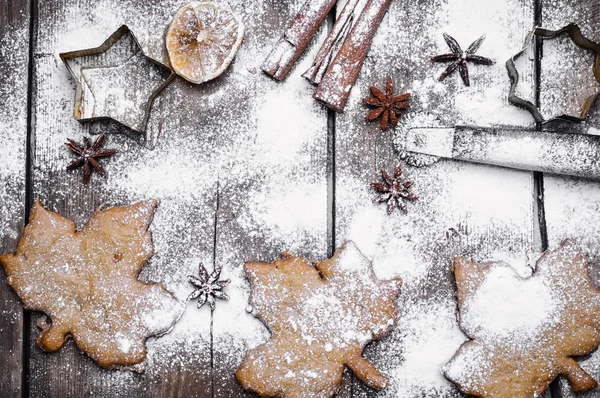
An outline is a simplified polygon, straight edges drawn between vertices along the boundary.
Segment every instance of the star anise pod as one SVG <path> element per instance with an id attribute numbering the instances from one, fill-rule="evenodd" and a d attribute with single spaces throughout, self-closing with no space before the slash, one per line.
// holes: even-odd
<path id="1" fill-rule="evenodd" d="M 222 268 L 215 268 L 213 272 L 209 275 L 203 264 L 200 264 L 199 269 L 199 277 L 193 276 L 192 275 L 188 276 L 190 283 L 197 288 L 189 295 L 188 300 L 198 299 L 198 308 L 200 308 L 207 302 L 214 312 L 216 305 L 216 298 L 225 300 L 229 300 L 229 296 L 223 292 L 223 288 L 230 284 L 230 280 L 219 280 Z"/>
<path id="2" fill-rule="evenodd" d="M 463 81 L 466 86 L 470 86 L 468 67 L 467 62 L 472 62 L 476 64 L 491 65 L 496 61 L 480 56 L 474 54 L 478 50 L 485 38 L 485 34 L 470 45 L 466 51 L 463 51 L 457 41 L 448 34 L 444 33 L 444 38 L 452 52 L 450 53 L 440 55 L 430 58 L 434 62 L 452 62 L 442 74 L 439 78 L 440 82 L 444 79 L 458 68 Z"/>
<path id="3" fill-rule="evenodd" d="M 67 139 L 66 145 L 70 150 L 78 155 L 78 158 L 73 161 L 67 166 L 67 170 L 72 170 L 83 165 L 83 181 L 85 185 L 89 182 L 92 172 L 92 168 L 96 170 L 100 175 L 105 176 L 105 170 L 100 164 L 97 159 L 114 155 L 117 151 L 113 149 L 101 149 L 105 138 L 105 134 L 101 133 L 91 145 L 89 138 L 85 137 L 83 145 L 80 144 L 71 139 Z"/>
<path id="4" fill-rule="evenodd" d="M 393 96 L 394 85 L 391 77 L 388 77 L 385 93 L 373 86 L 369 87 L 373 96 L 363 99 L 363 102 L 368 105 L 376 107 L 364 118 L 368 121 L 372 121 L 381 116 L 380 128 L 384 131 L 388 130 L 390 124 L 395 127 L 398 122 L 398 118 L 409 106 L 408 101 L 411 95 L 410 93 L 403 94 L 398 96 Z"/>
<path id="5" fill-rule="evenodd" d="M 406 211 L 406 206 L 404 202 L 405 200 L 413 201 L 417 200 L 418 196 L 414 195 L 410 190 L 414 183 L 413 181 L 408 181 L 402 174 L 402 170 L 401 166 L 397 166 L 392 177 L 385 171 L 381 169 L 382 182 L 374 182 L 370 185 L 379 193 L 378 197 L 374 199 L 374 202 L 387 202 L 387 210 L 388 214 L 392 214 L 396 206 L 402 210 Z"/>

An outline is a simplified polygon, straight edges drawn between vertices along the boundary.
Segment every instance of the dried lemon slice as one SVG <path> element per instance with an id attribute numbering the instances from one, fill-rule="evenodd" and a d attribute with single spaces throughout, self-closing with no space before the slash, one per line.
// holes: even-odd
<path id="1" fill-rule="evenodd" d="M 180 8 L 173 19 L 166 33 L 166 45 L 171 65 L 176 73 L 190 82 L 199 84 L 212 79 L 222 74 L 232 61 L 241 44 L 244 34 L 244 25 L 228 5 L 209 2 L 192 2 Z"/>

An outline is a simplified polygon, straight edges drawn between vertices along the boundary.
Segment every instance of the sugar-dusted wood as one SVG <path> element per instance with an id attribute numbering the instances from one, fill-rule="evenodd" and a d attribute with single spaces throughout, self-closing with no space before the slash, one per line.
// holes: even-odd
<path id="1" fill-rule="evenodd" d="M 439 369 L 454 353 L 466 338 L 457 325 L 451 262 L 454 255 L 463 254 L 475 260 L 491 258 L 507 261 L 518 267 L 524 267 L 533 252 L 538 249 L 533 173 L 444 160 L 425 168 L 405 167 L 405 173 L 414 183 L 413 192 L 419 196 L 419 201 L 407 203 L 407 214 L 398 209 L 389 217 L 384 204 L 371 204 L 376 195 L 368 184 L 378 179 L 380 168 L 391 172 L 398 162 L 392 142 L 394 133 L 399 143 L 405 127 L 446 127 L 463 124 L 489 126 L 505 124 L 530 125 L 527 113 L 507 105 L 509 81 L 503 62 L 520 49 L 533 20 L 533 1 L 505 0 L 494 2 L 468 1 L 427 1 L 409 0 L 393 2 L 381 25 L 357 83 L 354 87 L 345 112 L 336 117 L 335 150 L 335 193 L 336 245 L 351 238 L 366 255 L 373 258 L 375 270 L 380 278 L 402 277 L 404 281 L 399 302 L 401 314 L 396 329 L 381 342 L 373 344 L 366 355 L 392 380 L 384 391 L 377 393 L 357 382 L 353 387 L 355 397 L 430 397 L 460 397 L 453 385 L 444 379 Z M 393 133 L 380 131 L 378 124 L 365 122 L 364 118 L 369 110 L 360 100 L 369 95 L 369 85 L 384 88 L 388 74 L 394 80 L 397 94 L 412 92 L 411 108 Z M 471 87 L 465 87 L 456 72 L 441 83 L 437 80 L 447 65 L 432 64 L 429 57 L 449 51 L 442 35 L 444 31 L 455 37 L 464 48 L 484 34 L 488 36 L 477 53 L 494 59 L 498 62 L 491 67 L 469 64 Z M 532 76 L 530 71 L 523 74 L 524 81 L 533 91 Z"/>
<path id="2" fill-rule="evenodd" d="M 231 73 L 204 86 L 194 86 L 178 78 L 156 100 L 150 117 L 148 135 L 154 144 L 154 151 L 143 146 L 143 139 L 134 135 L 108 134 L 105 147 L 117 149 L 118 155 L 102 161 L 108 173 L 106 178 L 94 174 L 88 186 L 82 184 L 81 169 L 69 172 L 64 169 L 73 157 L 63 144 L 67 137 L 80 141 L 88 134 L 109 128 L 106 124 L 80 124 L 72 117 L 75 85 L 57 55 L 61 52 L 97 46 L 122 24 L 128 24 L 147 54 L 164 62 L 164 30 L 179 6 L 180 1 L 124 2 L 113 0 L 57 1 L 40 2 L 34 54 L 34 123 L 33 196 L 38 197 L 46 207 L 75 220 L 80 227 L 100 204 L 108 206 L 126 204 L 132 201 L 151 198 L 159 199 L 160 203 L 150 229 L 153 235 L 155 254 L 141 271 L 139 278 L 144 281 L 161 282 L 182 301 L 181 312 L 187 307 L 183 302 L 192 290 L 186 276 L 198 273 L 198 263 L 212 264 L 218 168 L 215 159 L 218 131 L 213 128 L 212 121 L 221 117 L 223 110 L 214 104 L 214 96 L 222 95 L 230 84 Z M 67 397 L 100 396 L 113 397 L 212 396 L 210 313 L 198 312 L 191 303 L 174 330 L 162 338 L 147 340 L 148 365 L 144 374 L 139 375 L 129 371 L 106 371 L 78 352 L 71 341 L 56 353 L 44 353 L 35 345 L 37 313 L 32 315 L 31 334 L 30 397 Z"/>
<path id="3" fill-rule="evenodd" d="M 589 263 L 589 271 L 596 284 L 600 281 L 600 232 L 598 228 L 600 203 L 600 183 L 595 181 L 544 175 L 544 205 L 549 247 L 554 248 L 565 238 L 571 238 L 578 242 L 584 255 Z M 592 70 L 593 56 L 584 50 L 567 46 L 562 54 L 551 51 L 553 46 L 544 44 L 544 56 L 541 67 L 541 89 L 547 89 L 548 93 L 541 96 L 542 105 L 554 111 L 562 111 L 565 106 L 577 106 L 582 104 L 571 100 L 575 94 L 600 89 L 600 84 L 593 79 Z M 587 0 L 559 3 L 555 1 L 541 0 L 543 26 L 551 29 L 558 28 L 572 22 L 577 22 L 585 36 L 594 41 L 600 41 L 600 9 L 596 1 Z M 597 102 L 592 108 L 587 122 L 580 124 L 563 124 L 559 126 L 563 131 L 595 133 L 600 119 L 600 113 Z M 588 357 L 577 360 L 582 368 L 598 381 L 600 367 L 600 354 L 596 351 Z M 566 379 L 561 378 L 557 391 L 565 398 L 583 397 L 588 398 L 600 396 L 600 392 L 598 388 L 583 394 L 574 393 Z"/>
<path id="4" fill-rule="evenodd" d="M 303 1 L 280 2 L 273 0 L 232 1 L 233 7 L 243 12 L 242 17 L 247 27 L 247 33 L 233 69 L 237 83 L 230 88 L 236 94 L 219 100 L 219 105 L 225 112 L 223 119 L 213 120 L 213 128 L 218 131 L 223 163 L 219 171 L 219 192 L 216 237 L 216 265 L 223 268 L 223 278 L 233 280 L 226 289 L 232 300 L 218 303 L 213 319 L 214 391 L 215 397 L 253 396 L 243 391 L 235 378 L 235 372 L 249 349 L 267 341 L 269 335 L 265 326 L 246 311 L 250 287 L 243 270 L 243 264 L 248 261 L 272 262 L 285 250 L 310 258 L 323 259 L 328 253 L 327 128 L 327 111 L 312 99 L 313 86 L 300 76 L 307 69 L 324 37 L 325 29 L 321 28 L 292 72 L 280 83 L 260 71 L 260 64 L 289 21 L 301 6 Z"/>
<path id="5" fill-rule="evenodd" d="M 23 227 L 25 216 L 26 159 L 28 102 L 29 28 L 30 12 L 28 0 L 3 1 L 0 7 L 0 82 L 0 94 L 2 101 L 0 108 L 0 118 L 2 126 L 0 134 L 0 253 L 13 251 Z M 0 269 L 0 361 L 1 365 L 0 380 L 0 396 L 9 398 L 20 397 L 22 392 L 23 344 L 23 313 L 22 304 L 12 289 L 7 285 L 5 272 Z"/>

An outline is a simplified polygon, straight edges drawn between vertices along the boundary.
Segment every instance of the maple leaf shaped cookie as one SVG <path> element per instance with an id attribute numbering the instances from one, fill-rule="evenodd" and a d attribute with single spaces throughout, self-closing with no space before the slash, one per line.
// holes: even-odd
<path id="1" fill-rule="evenodd" d="M 575 391 L 585 391 L 596 387 L 597 383 L 576 362 L 572 357 L 588 354 L 600 344 L 600 291 L 595 288 L 587 272 L 587 264 L 573 241 L 565 240 L 557 249 L 545 252 L 537 262 L 535 273 L 527 278 L 522 278 L 506 263 L 474 263 L 461 258 L 455 258 L 453 268 L 456 280 L 459 311 L 459 322 L 462 329 L 472 340 L 465 342 L 443 369 L 446 377 L 457 384 L 461 391 L 477 397 L 512 398 L 540 397 L 558 375 L 566 376 Z"/>
<path id="2" fill-rule="evenodd" d="M 270 263 L 248 263 L 244 267 L 253 289 L 250 302 L 255 313 L 267 326 L 272 334 L 270 341 L 249 352 L 237 372 L 236 377 L 243 387 L 264 396 L 289 398 L 308 397 L 329 397 L 334 395 L 341 382 L 344 366 L 348 366 L 361 381 L 374 388 L 381 389 L 387 385 L 387 379 L 368 361 L 361 356 L 366 344 L 373 340 L 382 338 L 391 330 L 397 317 L 396 299 L 399 293 L 401 280 L 380 281 L 376 278 L 369 260 L 364 257 L 352 242 L 348 242 L 330 258 L 315 264 L 303 258 L 284 252 L 281 259 Z"/>
<path id="3" fill-rule="evenodd" d="M 27 225 L 15 253 L 0 256 L 0 263 L 6 271 L 8 281 L 23 302 L 26 309 L 43 312 L 51 321 L 43 320 L 37 324 L 42 330 L 37 342 L 40 348 L 46 351 L 57 351 L 71 335 L 79 349 L 105 368 L 139 365 L 135 369 L 141 371 L 146 357 L 145 340 L 149 337 L 167 332 L 180 314 L 181 303 L 161 285 L 141 283 L 137 278 L 138 272 L 153 254 L 153 244 L 148 228 L 158 202 L 150 200 L 124 207 L 98 211 L 93 214 L 86 227 L 77 232 L 72 221 L 43 208 L 38 200 L 34 205 Z"/>

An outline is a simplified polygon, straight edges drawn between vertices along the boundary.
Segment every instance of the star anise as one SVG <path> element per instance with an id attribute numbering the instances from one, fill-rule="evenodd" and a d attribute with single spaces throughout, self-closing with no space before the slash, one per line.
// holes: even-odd
<path id="1" fill-rule="evenodd" d="M 78 155 L 78 158 L 73 161 L 67 166 L 67 170 L 72 170 L 82 165 L 83 165 L 83 181 L 85 185 L 89 182 L 92 172 L 92 168 L 96 170 L 100 175 L 105 176 L 105 170 L 100 164 L 97 159 L 114 155 L 117 151 L 113 149 L 102 149 L 103 142 L 106 134 L 102 133 L 98 137 L 91 145 L 89 138 L 85 137 L 83 146 L 71 139 L 67 139 L 66 145 L 70 150 Z"/>
<path id="2" fill-rule="evenodd" d="M 381 171 L 383 182 L 374 182 L 370 185 L 379 193 L 378 197 L 374 199 L 374 202 L 387 202 L 387 210 L 388 214 L 392 214 L 396 206 L 402 210 L 406 211 L 406 206 L 403 202 L 407 200 L 412 201 L 418 200 L 418 196 L 414 195 L 410 190 L 414 183 L 413 181 L 408 181 L 402 174 L 402 170 L 401 166 L 397 166 L 392 177 L 386 171 L 382 170 Z"/>
<path id="3" fill-rule="evenodd" d="M 215 310 L 216 302 L 216 298 L 225 300 L 229 300 L 229 296 L 223 292 L 223 288 L 230 284 L 230 280 L 219 280 L 222 268 L 215 268 L 213 272 L 209 275 L 203 264 L 200 264 L 199 269 L 199 277 L 193 276 L 192 275 L 188 276 L 190 283 L 197 288 L 189 295 L 188 300 L 198 299 L 198 308 L 200 308 L 207 302 L 213 311 Z"/>
<path id="4" fill-rule="evenodd" d="M 463 81 L 466 86 L 470 86 L 468 67 L 467 62 L 472 62 L 476 64 L 491 65 L 496 61 L 480 56 L 474 54 L 478 50 L 485 38 L 485 34 L 470 45 L 466 51 L 463 51 L 457 41 L 448 34 L 444 33 L 444 38 L 453 53 L 442 54 L 431 58 L 432 62 L 452 62 L 442 74 L 439 78 L 440 82 L 444 79 L 458 68 Z"/>
<path id="5" fill-rule="evenodd" d="M 403 94 L 398 96 L 393 96 L 394 85 L 391 77 L 388 77 L 385 93 L 373 86 L 369 87 L 373 96 L 363 99 L 363 102 L 368 105 L 376 107 L 376 108 L 369 112 L 365 119 L 368 121 L 372 121 L 381 116 L 380 128 L 384 131 L 388 130 L 390 124 L 395 127 L 398 122 L 398 116 L 401 116 L 401 113 L 409 107 L 408 101 L 411 95 L 410 93 Z"/>

